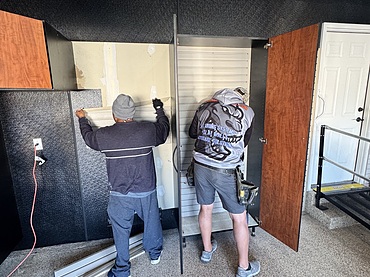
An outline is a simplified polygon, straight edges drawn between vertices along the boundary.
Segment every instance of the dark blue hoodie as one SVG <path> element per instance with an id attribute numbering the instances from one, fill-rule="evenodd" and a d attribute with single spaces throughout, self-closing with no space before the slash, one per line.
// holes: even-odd
<path id="1" fill-rule="evenodd" d="M 101 151 L 106 157 L 106 163 L 109 183 L 112 191 L 116 191 L 126 195 L 129 192 L 136 193 L 153 191 L 156 186 L 156 176 L 153 155 L 153 147 L 163 144 L 167 139 L 169 132 L 169 121 L 162 108 L 157 110 L 156 122 L 139 122 L 135 121 L 129 122 L 118 122 L 111 126 L 104 127 L 97 130 L 93 131 L 88 121 L 85 117 L 79 119 L 81 133 L 86 145 L 95 150 Z"/>

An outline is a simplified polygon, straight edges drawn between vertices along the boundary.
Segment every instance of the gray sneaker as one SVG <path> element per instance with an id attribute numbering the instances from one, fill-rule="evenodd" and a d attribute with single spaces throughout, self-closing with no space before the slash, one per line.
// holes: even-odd
<path id="1" fill-rule="evenodd" d="M 209 263 L 211 261 L 213 253 L 216 251 L 217 247 L 217 241 L 214 239 L 213 238 L 211 242 L 212 244 L 212 250 L 210 252 L 206 251 L 202 251 L 202 254 L 200 258 L 201 260 L 201 262 L 205 263 Z"/>
<path id="2" fill-rule="evenodd" d="M 260 263 L 257 261 L 252 261 L 254 262 L 250 262 L 250 267 L 252 267 L 248 270 L 246 270 L 240 267 L 238 267 L 238 271 L 236 275 L 236 277 L 249 277 L 257 275 L 260 271 Z"/>

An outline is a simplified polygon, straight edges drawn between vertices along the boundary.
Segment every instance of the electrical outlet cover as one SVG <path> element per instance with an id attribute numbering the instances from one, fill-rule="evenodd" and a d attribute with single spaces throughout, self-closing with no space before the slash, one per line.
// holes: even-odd
<path id="1" fill-rule="evenodd" d="M 36 150 L 43 150 L 42 139 L 40 138 L 35 138 L 34 140 L 33 138 L 33 143 L 34 147 L 36 144 Z"/>

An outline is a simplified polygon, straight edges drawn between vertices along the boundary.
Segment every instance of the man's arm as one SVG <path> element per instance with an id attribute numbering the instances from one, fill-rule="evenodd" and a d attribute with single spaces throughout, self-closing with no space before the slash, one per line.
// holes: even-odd
<path id="1" fill-rule="evenodd" d="M 76 116 L 79 118 L 79 123 L 81 134 L 86 144 L 86 145 L 95 150 L 100 150 L 96 137 L 96 132 L 94 132 L 86 117 L 85 111 L 82 109 L 75 111 Z"/>
<path id="2" fill-rule="evenodd" d="M 159 98 L 158 100 L 157 98 L 152 100 L 154 109 L 156 110 L 156 115 L 157 113 L 156 120 L 157 120 L 155 124 L 156 126 L 156 139 L 157 145 L 162 144 L 165 142 L 169 134 L 170 125 L 169 124 L 169 120 L 167 116 L 165 114 L 163 108 L 163 103 Z"/>
<path id="3" fill-rule="evenodd" d="M 247 130 L 244 136 L 244 146 L 245 148 L 248 144 L 250 140 L 252 134 L 254 122 L 254 117 L 250 126 Z"/>
<path id="4" fill-rule="evenodd" d="M 196 113 L 195 115 L 189 128 L 189 129 L 188 133 L 191 138 L 196 139 L 197 139 L 198 135 L 197 131 L 198 129 L 198 118 Z"/>

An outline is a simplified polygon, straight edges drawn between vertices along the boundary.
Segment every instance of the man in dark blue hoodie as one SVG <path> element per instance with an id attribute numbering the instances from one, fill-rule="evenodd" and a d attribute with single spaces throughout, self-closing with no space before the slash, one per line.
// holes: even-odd
<path id="1" fill-rule="evenodd" d="M 216 190 L 220 198 L 224 209 L 228 211 L 233 223 L 233 229 L 238 251 L 239 264 L 236 277 L 246 277 L 258 275 L 261 266 L 258 261 L 248 262 L 249 234 L 246 211 L 244 204 L 239 204 L 237 196 L 237 188 L 235 172 L 236 167 L 243 164 L 244 150 L 250 140 L 254 118 L 254 112 L 246 103 L 247 91 L 243 88 L 239 87 L 233 90 L 225 88 L 216 92 L 211 99 L 201 104 L 196 112 L 189 129 L 189 137 L 196 139 L 193 153 L 194 165 L 194 180 L 197 200 L 200 205 L 200 210 L 198 219 L 204 248 L 200 259 L 204 263 L 209 263 L 217 247 L 217 242 L 211 239 L 212 229 L 212 212 Z"/>
<path id="2" fill-rule="evenodd" d="M 80 130 L 85 143 L 91 148 L 105 154 L 110 192 L 108 208 L 108 213 L 112 226 L 114 239 L 117 252 L 115 264 L 108 273 L 108 277 L 126 277 L 130 275 L 129 239 L 135 212 L 144 222 L 143 246 L 150 256 L 151 264 L 159 264 L 163 243 L 162 230 L 157 199 L 155 165 L 153 155 L 153 148 L 166 142 L 169 132 L 169 119 L 164 113 L 162 100 L 156 99 L 152 100 L 156 115 L 156 122 L 139 122 L 134 120 L 135 106 L 134 102 L 130 96 L 120 93 L 112 105 L 112 112 L 115 124 L 111 126 L 104 127 L 94 131 L 88 121 L 83 108 L 74 112 L 79 119 Z"/>

